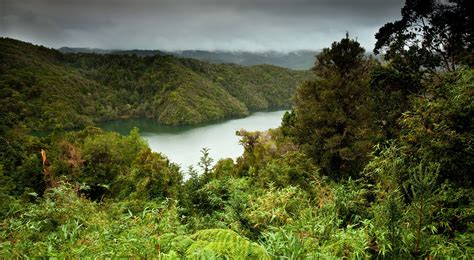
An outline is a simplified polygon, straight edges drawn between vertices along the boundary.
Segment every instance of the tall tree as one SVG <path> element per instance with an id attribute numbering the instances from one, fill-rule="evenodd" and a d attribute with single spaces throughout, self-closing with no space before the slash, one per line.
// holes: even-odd
<path id="1" fill-rule="evenodd" d="M 302 145 L 310 156 L 322 167 L 324 174 L 340 177 L 354 176 L 359 172 L 366 160 L 367 153 L 371 147 L 371 111 L 368 90 L 369 75 L 368 71 L 372 62 L 363 55 L 365 51 L 358 42 L 351 39 L 347 36 L 339 42 L 334 42 L 330 48 L 325 49 L 317 57 L 316 64 L 313 70 L 317 76 L 316 80 L 307 82 L 299 87 L 295 99 L 295 110 L 296 118 L 294 124 L 294 134 L 298 143 Z"/>
<path id="2" fill-rule="evenodd" d="M 466 63 L 472 66 L 474 60 L 473 54 L 474 32 L 474 10 L 471 1 L 467 0 L 407 0 L 402 10 L 402 18 L 397 21 L 388 23 L 381 27 L 376 35 L 377 42 L 374 49 L 374 53 L 384 52 L 386 59 L 391 60 L 401 70 L 421 71 L 425 70 L 432 71 L 442 68 L 446 71 L 453 71 L 462 63 Z"/>

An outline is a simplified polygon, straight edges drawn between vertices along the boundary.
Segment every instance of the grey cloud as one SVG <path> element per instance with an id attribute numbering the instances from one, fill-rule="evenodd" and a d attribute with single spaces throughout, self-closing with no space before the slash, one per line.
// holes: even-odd
<path id="1" fill-rule="evenodd" d="M 190 49 L 263 51 L 267 50 L 288 51 L 300 49 L 320 49 L 341 38 L 347 30 L 363 44 L 367 49 L 371 49 L 374 43 L 374 34 L 380 26 L 399 17 L 404 0 L 362 0 L 358 1 L 338 0 L 243 0 L 239 1 L 225 0 L 101 0 L 2 0 L 0 8 L 0 35 L 17 38 L 53 47 L 69 46 L 82 47 L 131 49 L 132 48 L 174 50 Z"/>

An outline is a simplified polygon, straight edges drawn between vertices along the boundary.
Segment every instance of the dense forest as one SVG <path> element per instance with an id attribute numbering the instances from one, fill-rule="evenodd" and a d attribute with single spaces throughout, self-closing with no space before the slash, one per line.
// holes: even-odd
<path id="1" fill-rule="evenodd" d="M 151 151 L 136 128 L 126 136 L 89 126 L 73 131 L 62 131 L 64 112 L 70 125 L 85 125 L 84 121 L 127 115 L 144 116 L 151 110 L 158 119 L 174 124 L 182 121 L 165 121 L 166 111 L 177 108 L 183 115 L 221 109 L 218 102 L 223 98 L 231 114 L 244 115 L 248 110 L 283 105 L 277 97 L 285 97 L 294 72 L 269 66 L 245 68 L 232 65 L 211 65 L 194 60 L 165 57 L 145 57 L 86 54 L 65 54 L 8 39 L 2 39 L 2 74 L 0 148 L 0 257 L 50 256 L 68 257 L 89 256 L 102 257 L 135 256 L 177 259 L 181 258 L 266 259 L 340 258 L 423 259 L 442 258 L 471 259 L 474 254 L 473 124 L 474 90 L 473 10 L 468 1 L 416 1 L 406 1 L 400 20 L 388 23 L 378 30 L 374 53 L 382 55 L 383 63 L 368 56 L 358 42 L 347 35 L 318 54 L 310 77 L 298 87 L 293 97 L 294 108 L 284 116 L 280 127 L 263 132 L 238 131 L 245 152 L 237 160 L 223 159 L 214 163 L 204 148 L 198 169 L 181 169 L 162 154 Z M 59 125 L 56 130 L 44 136 L 31 135 L 29 131 L 55 123 Z M 248 97 L 247 87 L 276 83 L 272 88 L 252 89 Z M 161 110 L 141 108 L 143 99 Z M 159 82 L 160 88 L 153 88 L 153 82 Z M 203 92 L 210 100 L 201 100 Z"/>
<path id="2" fill-rule="evenodd" d="M 0 38 L 0 61 L 2 65 L 0 79 L 1 112 L 9 126 L 13 126 L 20 122 L 31 128 L 47 130 L 88 126 L 97 122 L 126 117 L 151 117 L 164 124 L 172 125 L 197 124 L 226 118 L 247 116 L 251 111 L 274 109 L 291 108 L 291 98 L 298 84 L 312 75 L 306 71 L 295 71 L 269 65 L 260 65 L 249 67 L 227 64 L 211 64 L 191 59 L 178 58 L 168 55 L 157 55 L 149 57 L 139 57 L 135 55 L 63 54 L 57 51 L 7 38 Z"/>

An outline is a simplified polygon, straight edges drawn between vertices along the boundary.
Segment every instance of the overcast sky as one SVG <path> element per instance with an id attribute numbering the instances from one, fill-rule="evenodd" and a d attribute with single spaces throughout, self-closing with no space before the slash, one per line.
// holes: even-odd
<path id="1" fill-rule="evenodd" d="M 304 49 L 317 50 L 328 46 L 334 41 L 343 37 L 348 30 L 352 38 L 356 37 L 367 50 L 371 50 L 375 42 L 374 33 L 385 23 L 399 18 L 404 0 L 218 0 L 0 0 L 0 35 L 57 48 L 64 46 L 116 49 L 150 49 L 173 50 L 198 49 L 204 50 L 287 51 Z"/>

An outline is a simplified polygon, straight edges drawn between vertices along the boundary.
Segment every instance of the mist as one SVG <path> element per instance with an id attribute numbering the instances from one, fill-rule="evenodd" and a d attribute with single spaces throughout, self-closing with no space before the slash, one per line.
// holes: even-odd
<path id="1" fill-rule="evenodd" d="M 216 50 L 261 52 L 270 50 L 284 52 L 299 50 L 318 50 L 343 37 L 347 31 L 368 50 L 372 49 L 375 41 L 374 36 L 380 26 L 399 17 L 403 1 L 395 0 L 382 1 L 372 0 L 351 1 L 345 0 L 277 0 L 237 1 L 223 0 L 219 1 L 201 0 L 186 1 L 182 0 L 140 0 L 136 1 L 118 0 L 104 0 L 100 1 L 88 0 L 3 0 L 0 9 L 0 35 L 19 39 L 55 48 L 66 46 L 111 49 L 156 49 L 172 51 L 195 49 L 212 51 Z"/>

